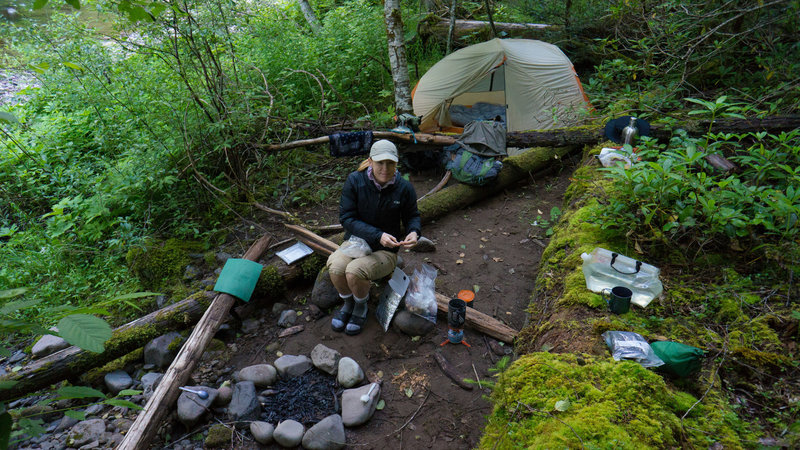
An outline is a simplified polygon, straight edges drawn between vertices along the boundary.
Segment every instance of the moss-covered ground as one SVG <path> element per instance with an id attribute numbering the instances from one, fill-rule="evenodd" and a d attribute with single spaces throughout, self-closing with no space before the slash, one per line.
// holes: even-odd
<path id="1" fill-rule="evenodd" d="M 515 346 L 519 358 L 498 376 L 492 398 L 495 407 L 487 422 L 480 448 L 707 448 L 718 443 L 727 448 L 754 448 L 766 445 L 797 447 L 800 441 L 800 375 L 797 348 L 800 307 L 775 292 L 787 292 L 790 281 L 777 268 L 752 263 L 746 253 L 708 254 L 688 264 L 680 249 L 641 250 L 634 237 L 605 228 L 597 217 L 613 187 L 604 179 L 593 156 L 599 152 L 600 146 L 586 150 L 584 164 L 575 172 L 564 202 L 564 213 L 541 260 L 540 268 L 528 310 L 530 317 Z M 633 307 L 624 315 L 609 314 L 602 298 L 586 289 L 580 254 L 601 247 L 659 266 L 665 293 L 646 308 Z M 650 341 L 671 340 L 701 348 L 707 353 L 700 372 L 685 379 L 669 379 L 634 362 L 614 362 L 600 335 L 607 330 L 635 331 Z"/>

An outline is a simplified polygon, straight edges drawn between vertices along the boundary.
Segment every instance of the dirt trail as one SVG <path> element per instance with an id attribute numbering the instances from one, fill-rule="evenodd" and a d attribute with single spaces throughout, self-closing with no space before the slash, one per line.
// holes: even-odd
<path id="1" fill-rule="evenodd" d="M 487 389 L 465 390 L 457 386 L 442 373 L 431 354 L 438 348 L 463 378 L 491 380 L 491 369 L 500 357 L 491 351 L 488 338 L 469 329 L 465 330 L 465 339 L 472 347 L 450 344 L 439 346 L 446 339 L 447 325 L 440 317 L 434 331 L 415 340 L 391 327 L 385 334 L 374 316 L 376 300 L 371 300 L 370 317 L 361 335 L 353 337 L 331 331 L 329 314 L 315 321 L 304 321 L 310 316 L 308 305 L 303 302 L 311 295 L 310 287 L 289 295 L 290 307 L 305 313 L 301 317 L 305 331 L 279 340 L 275 317 L 269 317 L 258 331 L 237 341 L 238 352 L 229 363 L 236 369 L 259 363 L 270 363 L 277 358 L 277 352 L 309 355 L 314 346 L 321 343 L 357 360 L 371 380 L 383 379 L 382 396 L 386 404 L 366 425 L 346 430 L 348 448 L 417 448 L 458 449 L 477 447 L 491 404 L 483 397 L 491 392 Z M 542 177 L 529 184 L 521 183 L 491 198 L 449 215 L 424 227 L 423 235 L 436 242 L 437 250 L 432 253 L 403 252 L 406 273 L 410 274 L 425 261 L 439 268 L 436 291 L 452 297 L 461 289 L 476 289 L 475 308 L 519 330 L 526 323 L 525 311 L 533 286 L 540 257 L 547 242 L 546 231 L 552 207 L 560 207 L 564 192 L 569 183 L 571 169 L 567 168 Z M 441 174 L 411 175 L 411 180 L 420 196 L 438 182 Z M 252 442 L 245 441 L 236 448 L 263 448 Z M 281 343 L 278 349 L 264 350 L 273 341 Z M 286 231 L 280 230 L 280 238 L 291 237 Z"/>

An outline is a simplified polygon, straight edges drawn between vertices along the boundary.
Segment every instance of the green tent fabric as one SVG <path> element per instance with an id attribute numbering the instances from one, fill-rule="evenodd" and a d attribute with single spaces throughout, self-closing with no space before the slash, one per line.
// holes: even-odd
<path id="1" fill-rule="evenodd" d="M 650 344 L 653 351 L 665 364 L 657 369 L 659 370 L 678 377 L 685 378 L 700 369 L 705 352 L 701 349 L 677 342 L 669 341 L 657 341 Z"/>
<path id="2" fill-rule="evenodd" d="M 245 259 L 238 259 L 230 258 L 226 262 L 214 287 L 215 291 L 229 294 L 246 302 L 250 299 L 258 280 L 263 267 L 261 264 Z"/>

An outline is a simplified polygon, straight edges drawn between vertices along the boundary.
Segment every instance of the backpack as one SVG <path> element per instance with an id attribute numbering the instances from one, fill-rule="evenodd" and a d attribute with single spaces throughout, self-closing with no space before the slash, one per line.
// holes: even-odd
<path id="1" fill-rule="evenodd" d="M 476 155 L 457 144 L 445 148 L 445 169 L 450 170 L 453 177 L 462 183 L 474 186 L 483 186 L 495 181 L 502 167 L 502 163 L 492 157 L 483 157 Z"/>
<path id="2" fill-rule="evenodd" d="M 700 369 L 705 352 L 701 349 L 677 342 L 669 341 L 654 341 L 650 345 L 655 354 L 664 361 L 664 365 L 659 367 L 658 370 L 677 377 L 683 378 L 688 376 Z"/>

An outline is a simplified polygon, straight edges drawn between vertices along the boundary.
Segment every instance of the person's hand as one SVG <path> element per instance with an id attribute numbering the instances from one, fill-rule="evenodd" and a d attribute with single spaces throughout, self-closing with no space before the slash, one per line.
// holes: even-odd
<path id="1" fill-rule="evenodd" d="M 383 233 L 379 241 L 381 245 L 387 248 L 393 248 L 399 246 L 401 243 L 397 241 L 397 239 L 393 236 L 387 233 Z"/>
<path id="2" fill-rule="evenodd" d="M 408 234 L 404 240 L 404 241 L 398 243 L 402 246 L 402 247 L 407 249 L 412 247 L 417 244 L 418 239 L 418 235 L 416 231 L 412 231 L 412 232 Z"/>

